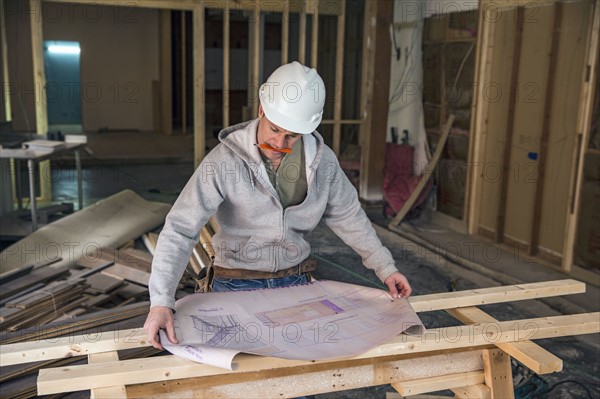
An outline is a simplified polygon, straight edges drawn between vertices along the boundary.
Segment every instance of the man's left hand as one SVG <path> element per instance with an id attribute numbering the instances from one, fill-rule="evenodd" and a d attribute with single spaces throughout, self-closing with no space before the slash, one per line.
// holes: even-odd
<path id="1" fill-rule="evenodd" d="M 407 279 L 404 275 L 399 272 L 394 272 L 389 276 L 385 279 L 384 283 L 388 286 L 390 291 L 390 295 L 395 299 L 399 297 L 407 298 L 412 294 L 412 289 Z"/>

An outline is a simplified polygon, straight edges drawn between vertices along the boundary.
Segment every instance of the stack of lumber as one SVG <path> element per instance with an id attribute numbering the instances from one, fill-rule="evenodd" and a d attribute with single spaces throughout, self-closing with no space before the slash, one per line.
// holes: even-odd
<path id="1" fill-rule="evenodd" d="M 136 248 L 133 241 L 118 249 L 107 247 L 100 248 L 79 258 L 73 267 L 51 265 L 61 259 L 25 265 L 0 276 L 0 346 L 28 341 L 44 341 L 79 334 L 89 334 L 90 340 L 100 339 L 106 333 L 117 330 L 134 329 L 141 331 L 149 309 L 148 285 L 151 271 L 152 256 L 159 234 L 149 233 L 142 237 L 150 253 Z M 41 361 L 24 365 L 5 366 L 3 361 L 0 367 L 0 398 L 28 398 L 37 396 L 36 387 L 37 372 L 41 368 L 77 365 L 85 363 L 79 355 L 65 359 Z M 202 269 L 211 264 L 214 254 L 210 241 L 214 231 L 209 225 L 203 229 L 200 241 L 196 247 L 188 265 L 188 273 L 182 278 L 175 296 L 179 298 L 194 292 L 196 280 Z M 155 349 L 147 347 L 118 352 L 121 359 L 137 359 L 157 354 Z"/>
<path id="2" fill-rule="evenodd" d="M 11 333 L 5 332 L 1 334 L 0 345 L 6 345 L 27 341 L 42 342 L 48 342 L 75 334 L 85 334 L 91 341 L 99 339 L 105 334 L 117 328 L 134 328 L 141 329 L 149 308 L 149 302 L 138 303 L 84 315 L 72 321 L 53 322 L 44 326 L 38 326 Z M 80 356 L 63 359 L 43 361 L 29 364 L 0 367 L 0 397 L 8 399 L 37 397 L 36 385 L 37 375 L 40 368 L 66 366 L 85 364 L 85 360 Z M 149 347 L 132 350 L 121 351 L 121 358 L 126 359 L 142 358 L 158 353 L 155 349 Z"/>
<path id="3" fill-rule="evenodd" d="M 87 300 L 81 296 L 88 286 L 85 283 L 85 279 L 71 279 L 69 280 L 57 281 L 53 282 L 42 288 L 11 300 L 6 303 L 4 307 L 0 308 L 0 329 L 14 331 L 36 324 L 44 324 L 59 317 L 60 315 L 77 307 Z"/>

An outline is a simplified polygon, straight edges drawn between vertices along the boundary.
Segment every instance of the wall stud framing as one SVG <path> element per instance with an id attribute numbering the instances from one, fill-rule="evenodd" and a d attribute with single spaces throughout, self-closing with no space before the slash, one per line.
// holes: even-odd
<path id="1" fill-rule="evenodd" d="M 565 272 L 571 272 L 573 268 L 574 256 L 574 249 L 581 203 L 581 195 L 583 180 L 583 170 L 586 150 L 588 147 L 593 109 L 594 97 L 599 94 L 594 94 L 595 83 L 598 78 L 597 73 L 598 68 L 600 25 L 600 0 L 596 0 L 594 4 L 594 10 L 592 18 L 591 27 L 587 41 L 588 52 L 584 64 L 584 72 L 582 77 L 577 126 L 578 142 L 574 149 L 573 162 L 571 168 L 570 205 L 566 224 L 565 239 L 563 247 L 562 268 Z"/>

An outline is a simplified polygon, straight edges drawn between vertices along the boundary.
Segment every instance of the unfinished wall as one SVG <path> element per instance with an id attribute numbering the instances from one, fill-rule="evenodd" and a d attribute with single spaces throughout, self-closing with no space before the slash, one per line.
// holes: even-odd
<path id="1" fill-rule="evenodd" d="M 559 262 L 563 249 L 569 198 L 570 171 L 577 135 L 576 126 L 582 75 L 591 6 L 590 1 L 576 1 L 557 4 L 531 5 L 522 9 L 520 18 L 516 9 L 505 9 L 495 15 L 491 75 L 484 92 L 487 103 L 487 134 L 484 151 L 484 164 L 479 177 L 483 179 L 479 220 L 480 232 L 505 242 L 531 247 L 537 240 L 541 254 Z"/>
<path id="2" fill-rule="evenodd" d="M 152 102 L 152 80 L 158 80 L 158 11 L 150 9 L 99 6 L 95 4 L 79 5 L 66 5 L 44 2 L 42 10 L 29 10 L 27 2 L 16 0 L 7 0 L 5 6 L 10 82 L 16 89 L 12 98 L 15 131 L 32 131 L 35 125 L 34 96 L 31 92 L 32 88 L 30 17 L 41 18 L 45 40 L 79 41 L 81 48 L 81 88 L 83 124 L 84 131 L 96 131 L 100 129 L 124 129 L 149 130 L 153 129 Z M 60 95 L 70 95 L 74 90 L 65 86 Z"/>

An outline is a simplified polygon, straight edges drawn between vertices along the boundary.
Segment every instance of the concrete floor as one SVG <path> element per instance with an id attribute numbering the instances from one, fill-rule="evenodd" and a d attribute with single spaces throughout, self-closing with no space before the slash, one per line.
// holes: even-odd
<path id="1" fill-rule="evenodd" d="M 400 270 L 409 277 L 415 295 L 537 281 L 542 281 L 569 278 L 563 274 L 528 261 L 524 264 L 514 261 L 514 254 L 503 253 L 500 260 L 476 267 L 453 262 L 377 225 L 376 230 L 397 261 Z M 182 163 L 172 156 L 164 164 L 164 159 L 145 157 L 143 151 L 134 163 L 131 158 L 112 157 L 109 150 L 103 155 L 96 152 L 84 162 L 84 202 L 86 206 L 128 187 L 149 200 L 172 203 L 194 170 L 191 159 L 186 155 Z M 531 379 L 523 386 L 531 388 L 539 386 L 537 393 L 520 397 L 551 398 L 600 398 L 600 334 L 537 341 L 545 348 L 565 360 L 563 372 Z M 373 273 L 362 266 L 360 258 L 346 246 L 323 224 L 308 236 L 321 265 L 315 276 L 320 279 L 330 279 L 371 286 L 382 286 Z M 519 319 L 600 310 L 600 292 L 597 287 L 590 286 L 586 294 L 540 301 L 527 301 L 484 306 L 484 310 L 500 320 Z M 408 232 L 435 242 L 453 242 L 462 245 L 468 241 L 472 247 L 486 248 L 486 242 L 418 222 Z M 64 171 L 53 183 L 53 193 L 55 201 L 77 201 L 75 182 L 67 177 L 72 170 L 71 161 L 56 162 L 55 168 Z M 318 395 L 319 399 L 348 398 L 385 398 L 385 393 L 394 391 L 389 385 L 371 388 Z M 429 312 L 419 314 L 427 328 L 433 328 L 460 324 L 444 312 Z M 370 208 L 366 211 L 375 223 L 385 226 L 388 221 L 381 216 L 381 208 Z M 559 384 L 549 393 L 542 393 L 555 384 Z M 439 395 L 451 396 L 450 390 Z M 515 364 L 515 376 L 520 374 Z M 480 260 L 477 256 L 472 263 Z"/>

